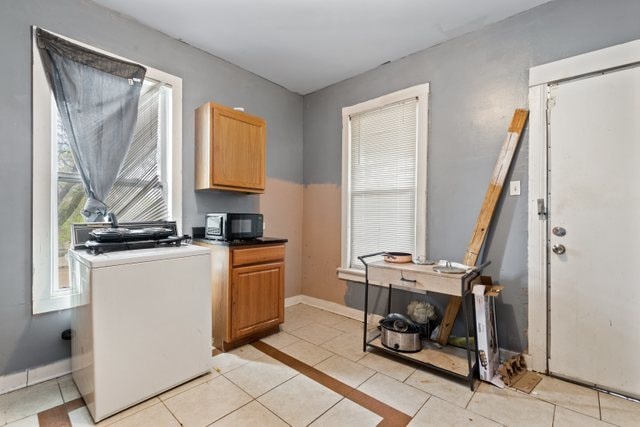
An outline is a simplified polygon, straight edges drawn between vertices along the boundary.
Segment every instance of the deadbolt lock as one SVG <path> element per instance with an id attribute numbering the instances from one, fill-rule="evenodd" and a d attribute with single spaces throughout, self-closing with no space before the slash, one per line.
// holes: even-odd
<path id="1" fill-rule="evenodd" d="M 560 244 L 556 244 L 552 246 L 552 251 L 556 254 L 561 255 L 565 253 L 566 252 L 566 248 L 564 245 Z"/>
<path id="2" fill-rule="evenodd" d="M 566 229 L 562 227 L 558 226 L 554 227 L 553 226 L 552 232 L 555 236 L 562 237 L 566 235 Z"/>

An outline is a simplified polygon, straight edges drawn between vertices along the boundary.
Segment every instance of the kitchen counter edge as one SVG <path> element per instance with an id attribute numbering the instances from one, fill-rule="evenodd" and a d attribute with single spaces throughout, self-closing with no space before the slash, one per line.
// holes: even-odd
<path id="1" fill-rule="evenodd" d="M 263 245 L 268 245 L 279 244 L 288 242 L 288 239 L 282 238 L 266 237 L 262 238 L 246 240 L 236 240 L 232 241 L 214 240 L 202 238 L 194 238 L 193 241 L 194 242 L 202 243 L 212 245 L 232 247 L 254 246 Z"/>

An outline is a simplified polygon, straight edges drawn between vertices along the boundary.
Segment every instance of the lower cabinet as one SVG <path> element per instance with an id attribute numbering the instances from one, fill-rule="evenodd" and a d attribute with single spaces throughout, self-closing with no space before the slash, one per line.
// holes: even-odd
<path id="1" fill-rule="evenodd" d="M 263 330 L 276 327 L 284 321 L 283 294 L 284 272 L 284 261 L 275 263 L 261 264 L 233 268 L 231 284 L 231 314 L 230 318 L 231 340 L 242 338 Z"/>
<path id="2" fill-rule="evenodd" d="M 212 294 L 213 344 L 218 350 L 227 351 L 277 331 L 280 324 L 284 322 L 284 288 L 285 266 L 284 262 L 285 248 L 284 244 L 247 246 L 237 247 L 205 243 L 197 240 L 196 244 L 208 247 L 211 251 L 212 261 Z"/>

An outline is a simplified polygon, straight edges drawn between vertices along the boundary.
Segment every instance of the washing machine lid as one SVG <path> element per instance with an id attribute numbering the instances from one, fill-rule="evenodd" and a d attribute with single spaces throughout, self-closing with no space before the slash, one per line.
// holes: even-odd
<path id="1" fill-rule="evenodd" d="M 208 248 L 192 245 L 183 245 L 178 247 L 161 247 L 145 249 L 131 250 L 111 252 L 95 255 L 91 254 L 85 249 L 72 249 L 68 251 L 69 256 L 77 260 L 90 268 L 100 268 L 138 263 L 150 262 L 168 259 L 172 259 L 195 256 L 209 255 L 210 251 Z"/>

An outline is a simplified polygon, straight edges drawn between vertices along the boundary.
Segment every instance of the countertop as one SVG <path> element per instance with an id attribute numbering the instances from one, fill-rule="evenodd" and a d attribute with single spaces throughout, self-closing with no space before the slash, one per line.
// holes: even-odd
<path id="1" fill-rule="evenodd" d="M 193 238 L 193 242 L 205 243 L 206 244 L 222 246 L 233 247 L 263 245 L 284 243 L 288 242 L 288 239 L 284 238 L 264 237 L 259 238 L 246 240 L 237 240 L 229 241 L 217 240 L 213 240 L 202 238 Z"/>

